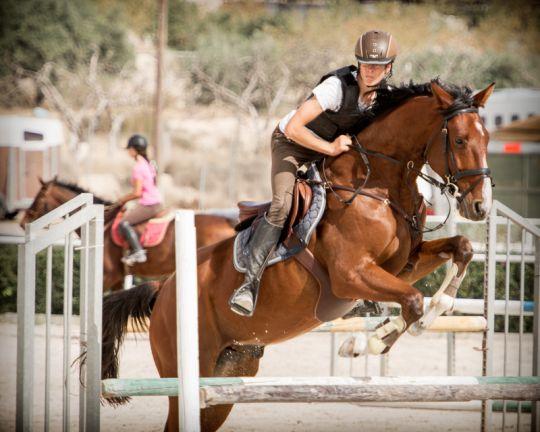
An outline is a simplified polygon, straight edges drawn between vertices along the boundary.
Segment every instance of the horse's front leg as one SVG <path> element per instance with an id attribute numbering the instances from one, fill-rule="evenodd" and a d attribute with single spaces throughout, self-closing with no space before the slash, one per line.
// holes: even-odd
<path id="1" fill-rule="evenodd" d="M 386 271 L 372 261 L 368 261 L 348 270 L 341 266 L 331 270 L 331 276 L 334 292 L 339 298 L 364 299 L 380 302 L 398 302 L 401 306 L 401 315 L 387 320 L 382 324 L 368 340 L 367 353 L 376 355 L 387 352 L 403 332 L 421 317 L 423 312 L 423 296 L 416 288 Z"/>
<path id="2" fill-rule="evenodd" d="M 472 246 L 469 240 L 463 236 L 452 237 L 423 242 L 411 260 L 414 264 L 412 269 L 403 270 L 397 277 L 412 284 L 418 280 L 431 273 L 448 260 L 452 259 L 452 264 L 447 270 L 445 278 L 440 288 L 432 298 L 429 308 L 422 318 L 408 329 L 411 334 L 417 335 L 427 329 L 436 318 L 444 313 L 453 309 L 456 295 L 460 285 L 466 273 L 467 268 L 473 256 Z"/>

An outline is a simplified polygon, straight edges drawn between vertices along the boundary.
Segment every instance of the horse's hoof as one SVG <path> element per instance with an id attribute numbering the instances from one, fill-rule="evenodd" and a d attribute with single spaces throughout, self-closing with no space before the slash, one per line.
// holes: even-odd
<path id="1" fill-rule="evenodd" d="M 355 358 L 366 353 L 366 349 L 367 343 L 365 335 L 361 334 L 356 335 L 358 336 L 351 336 L 344 341 L 339 349 L 338 354 L 340 357 L 349 358 Z"/>
<path id="2" fill-rule="evenodd" d="M 425 328 L 420 322 L 415 322 L 410 326 L 408 330 L 409 334 L 413 335 L 414 336 L 418 336 L 422 334 L 424 332 Z"/>

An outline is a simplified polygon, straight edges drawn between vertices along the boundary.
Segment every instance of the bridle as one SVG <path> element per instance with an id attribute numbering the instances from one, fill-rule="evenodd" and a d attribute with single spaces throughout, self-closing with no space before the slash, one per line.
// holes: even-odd
<path id="1" fill-rule="evenodd" d="M 358 195 L 366 196 L 380 201 L 390 206 L 404 218 L 408 221 L 413 230 L 422 233 L 430 232 L 440 229 L 448 220 L 451 210 L 450 206 L 445 220 L 435 227 L 423 231 L 417 214 L 409 215 L 399 205 L 388 198 L 368 191 L 364 190 L 372 171 L 368 156 L 378 157 L 396 164 L 405 165 L 407 170 L 405 176 L 408 180 L 410 172 L 414 173 L 430 184 L 438 188 L 442 194 L 448 193 L 461 203 L 467 195 L 473 191 L 476 186 L 486 178 L 492 179 L 490 168 L 483 168 L 463 170 L 458 169 L 454 153 L 451 148 L 448 130 L 448 121 L 459 114 L 479 112 L 475 106 L 466 108 L 458 108 L 444 115 L 440 133 L 445 163 L 445 174 L 442 182 L 416 168 L 413 161 L 405 162 L 379 152 L 369 150 L 363 147 L 355 135 L 352 136 L 353 148 L 360 156 L 366 168 L 366 177 L 360 186 L 356 188 L 335 184 L 327 179 L 325 169 L 326 157 L 322 161 L 322 171 L 323 181 L 319 183 L 331 191 L 340 202 L 346 205 L 350 205 Z M 435 134 L 429 140 L 424 150 L 422 158 L 422 166 L 428 163 L 428 158 L 437 134 Z M 458 180 L 473 176 L 481 176 L 464 191 L 460 191 Z M 353 192 L 350 198 L 344 199 L 335 191 L 342 190 Z M 409 183 L 410 189 L 414 187 Z"/>
<path id="2" fill-rule="evenodd" d="M 445 170 L 444 183 L 439 182 L 432 177 L 421 173 L 422 178 L 440 188 L 441 192 L 448 191 L 460 204 L 468 194 L 472 192 L 476 186 L 486 178 L 492 180 L 490 168 L 481 168 L 465 170 L 459 170 L 455 158 L 454 152 L 451 151 L 450 142 L 448 131 L 448 121 L 452 118 L 459 114 L 468 113 L 478 113 L 478 109 L 474 107 L 458 109 L 446 114 L 443 120 L 443 124 L 441 130 L 442 142 L 445 164 Z M 460 192 L 457 182 L 463 178 L 472 176 L 480 176 L 479 179 L 468 187 L 465 191 Z M 433 140 L 429 140 L 423 154 L 423 162 L 427 164 L 427 159 L 432 146 Z M 430 178 L 428 181 L 425 177 Z"/>

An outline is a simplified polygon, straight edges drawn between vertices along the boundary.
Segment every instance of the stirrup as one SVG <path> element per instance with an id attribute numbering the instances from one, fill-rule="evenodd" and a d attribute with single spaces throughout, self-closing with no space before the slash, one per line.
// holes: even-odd
<path id="1" fill-rule="evenodd" d="M 231 310 L 237 314 L 243 316 L 249 317 L 253 316 L 255 308 L 256 300 L 256 294 L 250 289 L 248 283 L 235 290 L 229 299 L 229 305 Z M 238 302 L 238 300 L 245 300 L 245 302 Z M 251 284 L 255 284 L 257 282 L 251 282 Z M 238 298 L 243 296 L 243 299 Z"/>

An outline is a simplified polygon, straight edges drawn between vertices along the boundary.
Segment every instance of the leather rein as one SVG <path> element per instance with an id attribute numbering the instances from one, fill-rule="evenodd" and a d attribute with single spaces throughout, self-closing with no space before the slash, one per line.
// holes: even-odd
<path id="1" fill-rule="evenodd" d="M 468 194 L 481 182 L 486 178 L 492 179 L 490 168 L 485 168 L 458 170 L 454 154 L 451 149 L 448 131 L 448 121 L 457 115 L 465 113 L 477 113 L 478 109 L 474 107 L 457 109 L 445 115 L 440 133 L 445 159 L 445 174 L 443 182 L 416 169 L 413 161 L 404 162 L 379 152 L 369 150 L 362 146 L 355 135 L 352 136 L 353 147 L 359 154 L 366 168 L 366 177 L 360 186 L 356 188 L 335 184 L 327 179 L 325 169 L 325 157 L 322 162 L 322 171 L 323 181 L 319 183 L 332 192 L 341 203 L 350 205 L 359 194 L 380 201 L 389 206 L 404 218 L 410 225 L 413 230 L 422 233 L 432 232 L 442 228 L 447 221 L 451 211 L 450 204 L 446 219 L 435 227 L 423 231 L 418 213 L 410 216 L 398 204 L 386 197 L 369 192 L 364 189 L 370 177 L 372 171 L 368 155 L 384 159 L 393 163 L 406 166 L 407 170 L 405 178 L 412 172 L 430 184 L 438 188 L 442 194 L 448 193 L 461 203 Z M 457 183 L 461 179 L 472 176 L 481 176 L 478 180 L 469 186 L 465 191 L 461 191 Z M 423 161 L 422 165 L 426 164 L 435 136 L 429 140 L 423 153 Z M 352 192 L 352 196 L 346 200 L 337 194 L 336 190 L 342 190 Z"/>

